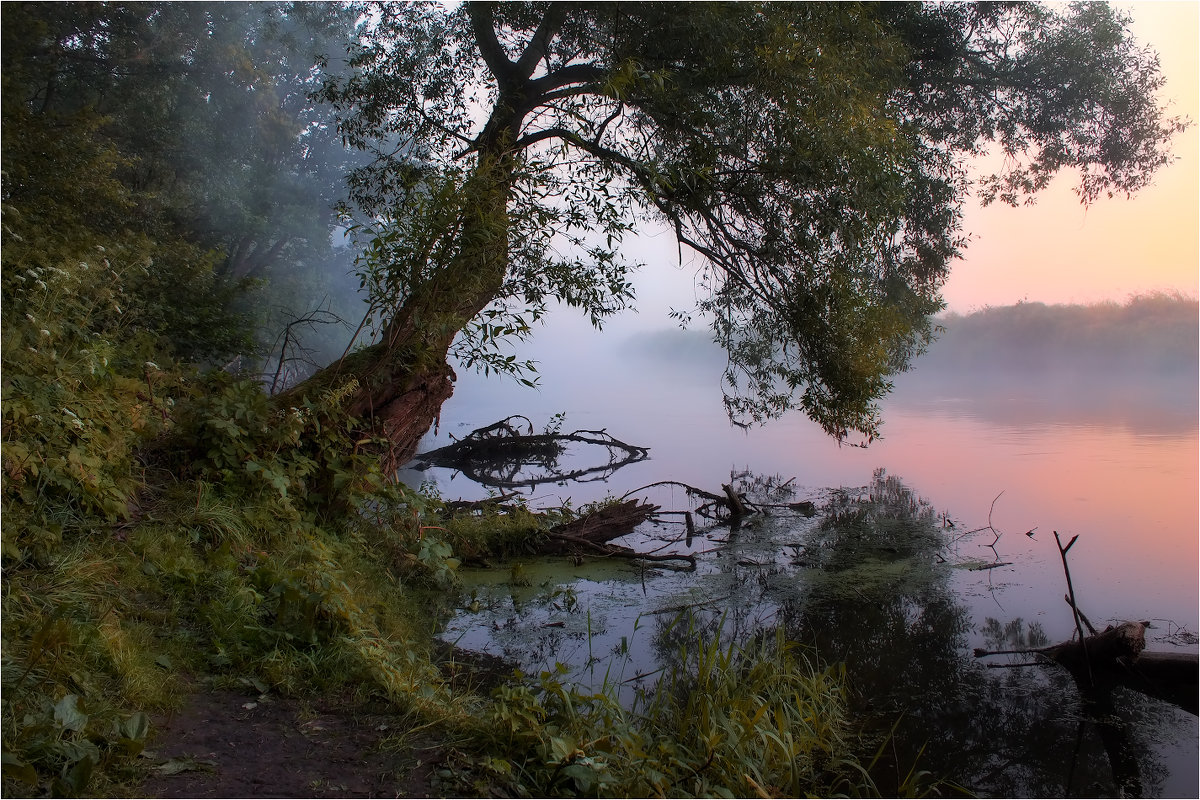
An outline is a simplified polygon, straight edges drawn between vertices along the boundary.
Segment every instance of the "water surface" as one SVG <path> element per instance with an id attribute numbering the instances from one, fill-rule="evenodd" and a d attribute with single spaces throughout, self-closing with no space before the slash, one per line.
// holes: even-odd
<path id="1" fill-rule="evenodd" d="M 815 646 L 824 659 L 846 662 L 863 714 L 887 726 L 899 719 L 897 760 L 903 772 L 921 751 L 920 767 L 961 780 L 977 793 L 1023 796 L 1115 794 L 1119 784 L 1149 796 L 1196 796 L 1196 717 L 1131 692 L 1117 697 L 1123 744 L 1139 767 L 1114 776 L 1100 732 L 1084 719 L 1070 678 L 1046 668 L 987 669 L 970 655 L 974 647 L 1038 646 L 1069 639 L 1074 627 L 1054 535 L 1079 538 L 1069 557 L 1078 603 L 1096 625 L 1151 619 L 1150 649 L 1196 651 L 1197 615 L 1197 435 L 1195 375 L 1139 376 L 920 372 L 903 377 L 885 407 L 884 438 L 865 449 L 838 445 L 800 416 L 748 431 L 732 428 L 724 417 L 712 359 L 628 348 L 605 352 L 578 335 L 540 344 L 541 391 L 465 374 L 427 448 L 513 413 L 526 414 L 537 426 L 566 411 L 565 428 L 606 429 L 617 438 L 650 448 L 650 458 L 590 483 L 543 484 L 529 491 L 534 505 L 588 502 L 669 478 L 719 493 L 721 484 L 739 480 L 768 501 L 811 500 L 819 513 L 809 516 L 784 511 L 748 521 L 738 532 L 712 525 L 688 542 L 675 522 L 641 528 L 625 544 L 699 554 L 695 573 L 610 563 L 529 562 L 517 568 L 465 574 L 463 608 L 442 634 L 451 641 L 511 658 L 529 672 L 567 663 L 581 683 L 620 685 L 625 693 L 650 686 L 685 634 L 741 638 L 782 626 L 789 637 Z M 448 497 L 480 498 L 489 491 L 447 470 L 417 474 Z M 636 492 L 670 510 L 687 508 L 690 498 L 678 487 Z M 578 451 L 566 461 L 583 464 L 596 455 Z"/>

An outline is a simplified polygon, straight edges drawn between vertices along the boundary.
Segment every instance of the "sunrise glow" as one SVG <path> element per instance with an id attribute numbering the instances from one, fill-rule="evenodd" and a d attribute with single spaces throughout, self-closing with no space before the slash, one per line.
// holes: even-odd
<path id="1" fill-rule="evenodd" d="M 1129 295 L 1153 291 L 1178 291 L 1197 294 L 1200 230 L 1200 111 L 1198 73 L 1200 62 L 1200 4 L 1182 1 L 1118 4 L 1133 17 L 1132 31 L 1139 42 L 1156 50 L 1167 82 L 1161 96 L 1168 102 L 1168 114 L 1190 118 L 1194 124 L 1175 139 L 1173 150 L 1177 160 L 1156 176 L 1152 185 L 1131 199 L 1104 199 L 1089 207 L 1082 206 L 1073 192 L 1075 175 L 1061 174 L 1033 207 L 1012 208 L 998 204 L 984 209 L 973 203 L 966 211 L 964 226 L 972 238 L 965 259 L 955 265 L 943 294 L 951 309 L 964 313 L 988 305 L 1005 305 L 1023 300 L 1059 303 L 1125 300 Z"/>

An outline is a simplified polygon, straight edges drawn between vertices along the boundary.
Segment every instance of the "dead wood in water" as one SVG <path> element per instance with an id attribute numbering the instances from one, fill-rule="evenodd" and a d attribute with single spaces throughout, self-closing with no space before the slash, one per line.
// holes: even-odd
<path id="1" fill-rule="evenodd" d="M 541 553 L 552 555 L 564 554 L 578 556 L 590 555 L 662 562 L 679 561 L 687 563 L 691 568 L 695 568 L 695 557 L 688 554 L 659 554 L 638 552 L 626 547 L 612 544 L 611 540 L 629 534 L 659 510 L 659 506 L 634 500 L 628 500 L 607 505 L 569 522 L 558 525 L 551 529 L 546 540 L 540 549 Z"/>
<path id="2" fill-rule="evenodd" d="M 1145 630 L 1148 622 L 1126 622 L 1116 626 L 1109 626 L 1102 631 L 1083 640 L 1074 640 L 1048 648 L 1045 656 L 1069 670 L 1083 689 L 1104 693 L 1119 685 L 1176 705 L 1193 714 L 1198 714 L 1198 686 L 1200 682 L 1200 659 L 1196 654 L 1145 652 Z"/>
<path id="3" fill-rule="evenodd" d="M 658 506 L 633 500 L 606 505 L 569 522 L 561 524 L 551 529 L 551 536 L 568 537 L 573 540 L 585 540 L 595 543 L 604 543 L 632 532 L 639 525 L 660 509 Z"/>
<path id="4" fill-rule="evenodd" d="M 532 488 L 540 484 L 568 481 L 585 482 L 606 479 L 619 468 L 648 459 L 648 448 L 628 444 L 608 434 L 606 430 L 578 430 L 568 433 L 549 431 L 535 435 L 531 421 L 522 415 L 513 415 L 495 423 L 475 430 L 461 439 L 443 447 L 415 456 L 415 468 L 421 470 L 434 466 L 456 469 L 468 478 L 483 485 L 505 489 Z M 570 444 L 588 445 L 603 450 L 607 460 L 586 468 L 564 469 L 558 463 Z M 521 472 L 532 469 L 539 472 L 531 477 L 522 477 Z"/>
<path id="5" fill-rule="evenodd" d="M 722 484 L 722 488 L 727 498 L 727 507 L 734 520 L 738 519 L 747 513 L 746 506 L 740 496 L 730 484 Z"/>
<path id="6" fill-rule="evenodd" d="M 1054 536 L 1062 562 L 1068 591 L 1064 599 L 1072 611 L 1077 638 L 1045 648 L 989 651 L 978 647 L 974 652 L 976 658 L 1010 654 L 1036 654 L 1044 659 L 1041 663 L 1053 663 L 1063 667 L 1071 673 L 1084 697 L 1094 704 L 1105 705 L 1112 689 L 1122 686 L 1171 703 L 1195 715 L 1200 705 L 1200 659 L 1196 654 L 1146 652 L 1145 632 L 1150 622 L 1126 622 L 1097 631 L 1079 606 L 1070 573 L 1067 554 L 1079 537 L 1075 536 L 1064 546 L 1056 530 Z M 1084 634 L 1085 627 L 1091 634 Z"/>
<path id="7" fill-rule="evenodd" d="M 689 520 L 692 513 L 705 518 L 712 519 L 725 518 L 732 524 L 758 508 L 749 502 L 730 485 L 722 484 L 723 494 L 717 494 L 688 484 L 673 480 L 662 480 L 628 491 L 619 499 L 623 500 L 632 495 L 657 486 L 677 486 L 683 488 L 689 496 L 700 498 L 705 501 L 691 512 L 662 512 L 686 514 L 685 520 Z M 804 505 L 805 512 L 812 503 L 788 506 L 794 510 Z"/>
<path id="8" fill-rule="evenodd" d="M 1200 683 L 1200 659 L 1196 654 L 1145 651 L 1145 632 L 1148 622 L 1125 622 L 1115 626 L 1110 626 L 1081 640 L 1077 639 L 1042 648 L 1003 650 L 986 650 L 978 647 L 974 652 L 976 658 L 1000 655 L 1036 655 L 1044 659 L 1040 664 L 1056 664 L 1068 670 L 1086 695 L 1103 694 L 1120 685 L 1173 704 L 1193 714 L 1198 714 L 1198 687 Z"/>

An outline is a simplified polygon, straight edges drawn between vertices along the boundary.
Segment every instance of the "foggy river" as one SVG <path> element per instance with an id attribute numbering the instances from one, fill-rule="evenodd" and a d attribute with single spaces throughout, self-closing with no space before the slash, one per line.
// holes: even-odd
<path id="1" fill-rule="evenodd" d="M 1053 370 L 980 372 L 919 362 L 883 404 L 883 437 L 866 448 L 840 446 L 799 414 L 745 432 L 728 424 L 720 399 L 719 360 L 697 335 L 638 331 L 595 334 L 573 321 L 555 321 L 557 335 L 537 338 L 520 353 L 539 360 L 540 390 L 464 373 L 427 450 L 511 414 L 524 414 L 538 428 L 565 411 L 563 430 L 603 428 L 622 441 L 650 448 L 650 459 L 622 468 L 600 483 L 540 485 L 527 492 L 533 506 L 578 505 L 668 479 L 715 491 L 739 474 L 786 483 L 792 500 L 811 499 L 822 512 L 812 519 L 768 519 L 732 538 L 726 529 L 710 530 L 686 547 L 670 525 L 637 531 L 628 543 L 700 554 L 696 573 L 641 572 L 630 566 L 526 564 L 531 586 L 514 588 L 504 570 L 463 573 L 470 610 L 449 620 L 443 639 L 506 656 L 532 671 L 569 663 L 575 680 L 593 684 L 652 671 L 668 652 L 672 628 L 660 610 L 690 607 L 688 625 L 731 638 L 781 624 L 791 637 L 814 643 L 828 660 L 842 661 L 883 724 L 904 715 L 897 736 L 902 755 L 928 745 L 918 767 L 963 779 L 974 792 L 1020 796 L 1066 796 L 1116 792 L 1103 747 L 1082 725 L 1070 680 L 1043 668 L 986 670 L 970 657 L 971 648 L 1053 643 L 1070 639 L 1074 627 L 1054 535 L 1080 536 L 1069 557 L 1079 605 L 1097 626 L 1128 620 L 1152 620 L 1148 649 L 1196 652 L 1198 505 L 1197 377 L 1194 369 L 1122 374 Z M 1141 769 L 1141 791 L 1150 796 L 1196 796 L 1196 717 L 1128 692 L 1120 709 Z M 898 508 L 904 524 L 938 539 L 927 552 L 910 552 L 899 542 L 885 560 L 850 553 L 853 569 L 831 583 L 812 568 L 812 552 L 840 552 L 822 518 L 877 510 L 879 502 Z M 482 498 L 487 490 L 446 469 L 404 475 L 436 488 L 445 498 Z M 688 498 L 661 488 L 641 494 L 666 508 L 681 507 Z M 583 465 L 596 453 L 570 452 L 571 463 Z"/>

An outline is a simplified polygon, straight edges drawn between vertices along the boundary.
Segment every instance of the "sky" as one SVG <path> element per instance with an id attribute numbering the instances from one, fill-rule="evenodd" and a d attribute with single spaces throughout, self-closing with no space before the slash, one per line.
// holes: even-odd
<path id="1" fill-rule="evenodd" d="M 1013 208 L 998 204 L 983 209 L 977 203 L 967 206 L 963 227 L 972 237 L 964 259 L 956 264 L 942 293 L 951 310 L 965 313 L 990 305 L 1007 305 L 1023 300 L 1056 303 L 1087 303 L 1105 300 L 1122 301 L 1133 294 L 1159 290 L 1178 290 L 1195 296 L 1200 272 L 1200 107 L 1200 2 L 1138 2 L 1115 4 L 1134 18 L 1131 28 L 1135 38 L 1158 52 L 1166 84 L 1159 98 L 1169 103 L 1168 114 L 1191 118 L 1193 126 L 1175 138 L 1172 149 L 1178 160 L 1158 173 L 1151 185 L 1132 198 L 1104 198 L 1085 208 L 1073 192 L 1075 175 L 1061 174 L 1032 207 Z"/>
<path id="2" fill-rule="evenodd" d="M 1014 208 L 997 203 L 985 208 L 970 200 L 964 211 L 964 230 L 971 238 L 963 259 L 956 261 L 942 293 L 950 311 L 966 313 L 986 307 L 1029 301 L 1058 304 L 1124 301 L 1133 295 L 1157 291 L 1180 291 L 1193 297 L 1200 292 L 1200 58 L 1200 2 L 1129 2 L 1113 4 L 1133 17 L 1131 29 L 1136 40 L 1156 50 L 1166 82 L 1159 99 L 1167 104 L 1168 116 L 1184 116 L 1194 121 L 1190 128 L 1174 138 L 1172 150 L 1177 160 L 1157 173 L 1151 184 L 1132 198 L 1103 198 L 1085 208 L 1073 191 L 1078 176 L 1063 172 L 1038 197 L 1036 205 Z M 667 314 L 670 309 L 690 310 L 693 294 L 686 288 L 697 266 L 686 254 L 682 266 L 673 237 L 665 231 L 657 235 L 646 233 L 628 248 L 629 256 L 648 265 L 636 279 L 639 313 L 631 328 L 672 326 Z"/>

